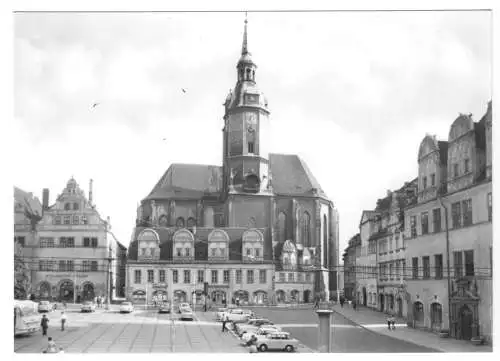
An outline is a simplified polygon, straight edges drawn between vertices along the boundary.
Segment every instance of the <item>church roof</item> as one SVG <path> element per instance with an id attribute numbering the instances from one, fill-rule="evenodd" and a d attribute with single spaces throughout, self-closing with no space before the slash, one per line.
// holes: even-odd
<path id="1" fill-rule="evenodd" d="M 326 198 L 326 195 L 321 188 L 321 186 L 307 166 L 305 162 L 297 155 L 276 154 L 269 154 L 270 167 L 272 175 L 272 183 L 274 192 L 278 194 L 295 195 L 313 195 L 313 189 L 317 189 L 317 194 Z"/>
<path id="2" fill-rule="evenodd" d="M 204 195 L 211 194 L 216 194 L 222 191 L 222 167 L 210 165 L 188 164 L 176 164 L 171 165 L 150 193 L 144 200 L 161 199 L 201 199 Z M 283 195 L 300 195 L 315 196 L 313 190 L 316 189 L 317 195 L 327 198 L 326 194 L 322 191 L 321 186 L 305 163 L 298 155 L 270 154 L 269 157 L 272 176 L 272 184 L 275 193 Z"/>
<path id="3" fill-rule="evenodd" d="M 187 198 L 188 199 L 200 199 L 206 193 L 216 193 L 221 191 L 222 181 L 222 167 L 210 165 L 186 164 L 175 163 L 170 166 L 150 193 L 146 198 L 147 199 Z"/>

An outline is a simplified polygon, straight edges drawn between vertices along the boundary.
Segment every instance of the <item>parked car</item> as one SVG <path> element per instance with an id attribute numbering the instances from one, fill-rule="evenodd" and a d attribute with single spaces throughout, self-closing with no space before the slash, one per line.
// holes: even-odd
<path id="1" fill-rule="evenodd" d="M 85 301 L 82 305 L 81 308 L 81 312 L 95 312 L 96 308 L 96 306 L 93 302 L 89 301 Z"/>
<path id="2" fill-rule="evenodd" d="M 257 331 L 261 326 L 268 325 L 274 325 L 272 324 L 274 323 L 267 319 L 261 318 L 252 318 L 254 319 L 249 319 L 247 323 L 242 323 L 236 324 L 235 329 L 236 332 L 238 336 L 240 336 L 246 332 L 251 330 L 252 331 Z"/>
<path id="3" fill-rule="evenodd" d="M 234 310 L 230 310 L 230 312 L 226 312 L 224 315 L 227 317 L 228 321 L 235 323 L 242 323 L 247 322 L 250 318 L 254 317 L 254 313 L 253 312 L 249 310 L 236 309 Z"/>
<path id="4" fill-rule="evenodd" d="M 260 328 L 256 330 L 249 330 L 242 335 L 241 338 L 244 342 L 248 342 L 253 335 L 258 336 L 264 336 L 273 333 L 282 332 L 281 328 L 277 326 L 273 325 L 267 325 L 265 326 Z"/>
<path id="5" fill-rule="evenodd" d="M 298 345 L 298 341 L 292 338 L 288 332 L 277 332 L 264 335 L 257 336 L 256 346 L 259 351 L 264 352 L 268 350 L 283 350 L 288 352 L 292 352 L 297 349 Z"/>
<path id="6" fill-rule="evenodd" d="M 54 311 L 56 307 L 55 304 L 54 304 L 49 301 L 40 301 L 39 305 L 38 306 L 38 312 L 42 313 L 43 312 L 50 312 Z"/>
<path id="7" fill-rule="evenodd" d="M 194 320 L 194 314 L 192 310 L 190 309 L 183 308 L 181 312 L 180 319 L 183 320 Z"/>
<path id="8" fill-rule="evenodd" d="M 122 302 L 120 306 L 120 313 L 130 313 L 134 311 L 134 308 L 132 303 L 130 302 Z"/>
<path id="9" fill-rule="evenodd" d="M 178 307 L 178 312 L 181 313 L 182 313 L 183 310 L 189 311 L 193 311 L 191 310 L 191 306 L 187 303 L 180 303 Z"/>
<path id="10" fill-rule="evenodd" d="M 165 302 L 161 304 L 160 304 L 158 313 L 170 313 L 171 311 L 171 306 L 170 302 Z"/>

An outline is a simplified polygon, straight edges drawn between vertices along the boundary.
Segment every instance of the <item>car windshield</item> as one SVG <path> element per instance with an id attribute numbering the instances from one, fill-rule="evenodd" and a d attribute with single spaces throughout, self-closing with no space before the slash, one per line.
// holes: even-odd
<path id="1" fill-rule="evenodd" d="M 47 305 L 50 303 L 47 301 L 42 301 L 41 300 L 40 305 Z"/>
<path id="2" fill-rule="evenodd" d="M 19 306 L 20 316 L 24 317 L 36 315 L 36 313 L 33 307 Z"/>
<path id="3" fill-rule="evenodd" d="M 89 301 L 86 301 L 82 304 L 85 305 L 90 305 L 93 304 Z"/>
<path id="4" fill-rule="evenodd" d="M 131 304 L 131 302 L 124 302 L 123 301 L 122 306 L 130 306 Z"/>

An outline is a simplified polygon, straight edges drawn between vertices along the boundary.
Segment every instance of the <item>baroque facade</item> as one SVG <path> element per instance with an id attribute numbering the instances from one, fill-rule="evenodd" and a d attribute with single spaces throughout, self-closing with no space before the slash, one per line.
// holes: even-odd
<path id="1" fill-rule="evenodd" d="M 146 198 L 141 201 L 128 255 L 127 272 L 127 297 L 138 302 L 152 302 L 157 297 L 165 297 L 179 301 L 203 302 L 203 292 L 207 286 L 208 300 L 216 303 L 229 302 L 236 299 L 250 303 L 291 302 L 311 302 L 316 297 L 328 298 L 330 291 L 336 289 L 336 268 L 338 264 L 338 219 L 336 210 L 303 160 L 296 155 L 269 154 L 269 115 L 268 100 L 255 83 L 257 67 L 248 49 L 246 20 L 241 56 L 237 64 L 237 86 L 226 96 L 222 145 L 223 165 L 172 164 Z"/>
<path id="2" fill-rule="evenodd" d="M 409 320 L 414 326 L 436 330 L 447 329 L 452 337 L 467 340 L 477 336 L 491 339 L 492 323 L 492 222 L 491 146 L 492 106 L 490 101 L 486 113 L 479 122 L 474 122 L 471 115 L 462 114 L 451 124 L 448 141 L 438 141 L 434 136 L 426 135 L 420 145 L 418 157 L 418 202 L 405 210 L 406 257 L 407 269 L 407 289 L 410 296 Z"/>
<path id="3" fill-rule="evenodd" d="M 49 189 L 43 189 L 43 213 L 35 228 L 35 236 L 26 241 L 25 250 L 25 255 L 30 261 L 32 292 L 37 299 L 46 299 L 70 302 L 78 302 L 94 299 L 97 295 L 112 299 L 123 294 L 124 280 L 119 280 L 120 274 L 117 270 L 122 269 L 121 276 L 124 277 L 124 256 L 120 259 L 119 255 L 124 253 L 124 247 L 115 239 L 110 230 L 109 218 L 106 222 L 100 216 L 92 202 L 92 180 L 90 185 L 89 200 L 85 197 L 84 192 L 72 177 L 53 205 L 49 206 Z"/>

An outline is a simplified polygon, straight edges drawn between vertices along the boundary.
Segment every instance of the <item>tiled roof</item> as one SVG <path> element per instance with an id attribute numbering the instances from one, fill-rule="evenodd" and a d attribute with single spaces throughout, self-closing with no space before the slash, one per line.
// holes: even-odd
<path id="1" fill-rule="evenodd" d="M 269 157 L 273 188 L 275 193 L 279 194 L 294 195 L 313 195 L 313 189 L 317 189 L 318 195 L 325 197 L 326 196 L 318 182 L 303 160 L 297 155 L 274 154 L 270 154 Z"/>
<path id="2" fill-rule="evenodd" d="M 200 199 L 206 193 L 216 193 L 221 191 L 222 179 L 222 168 L 218 166 L 193 164 L 172 164 L 165 173 L 150 193 L 146 198 L 147 199 L 177 198 Z"/>

